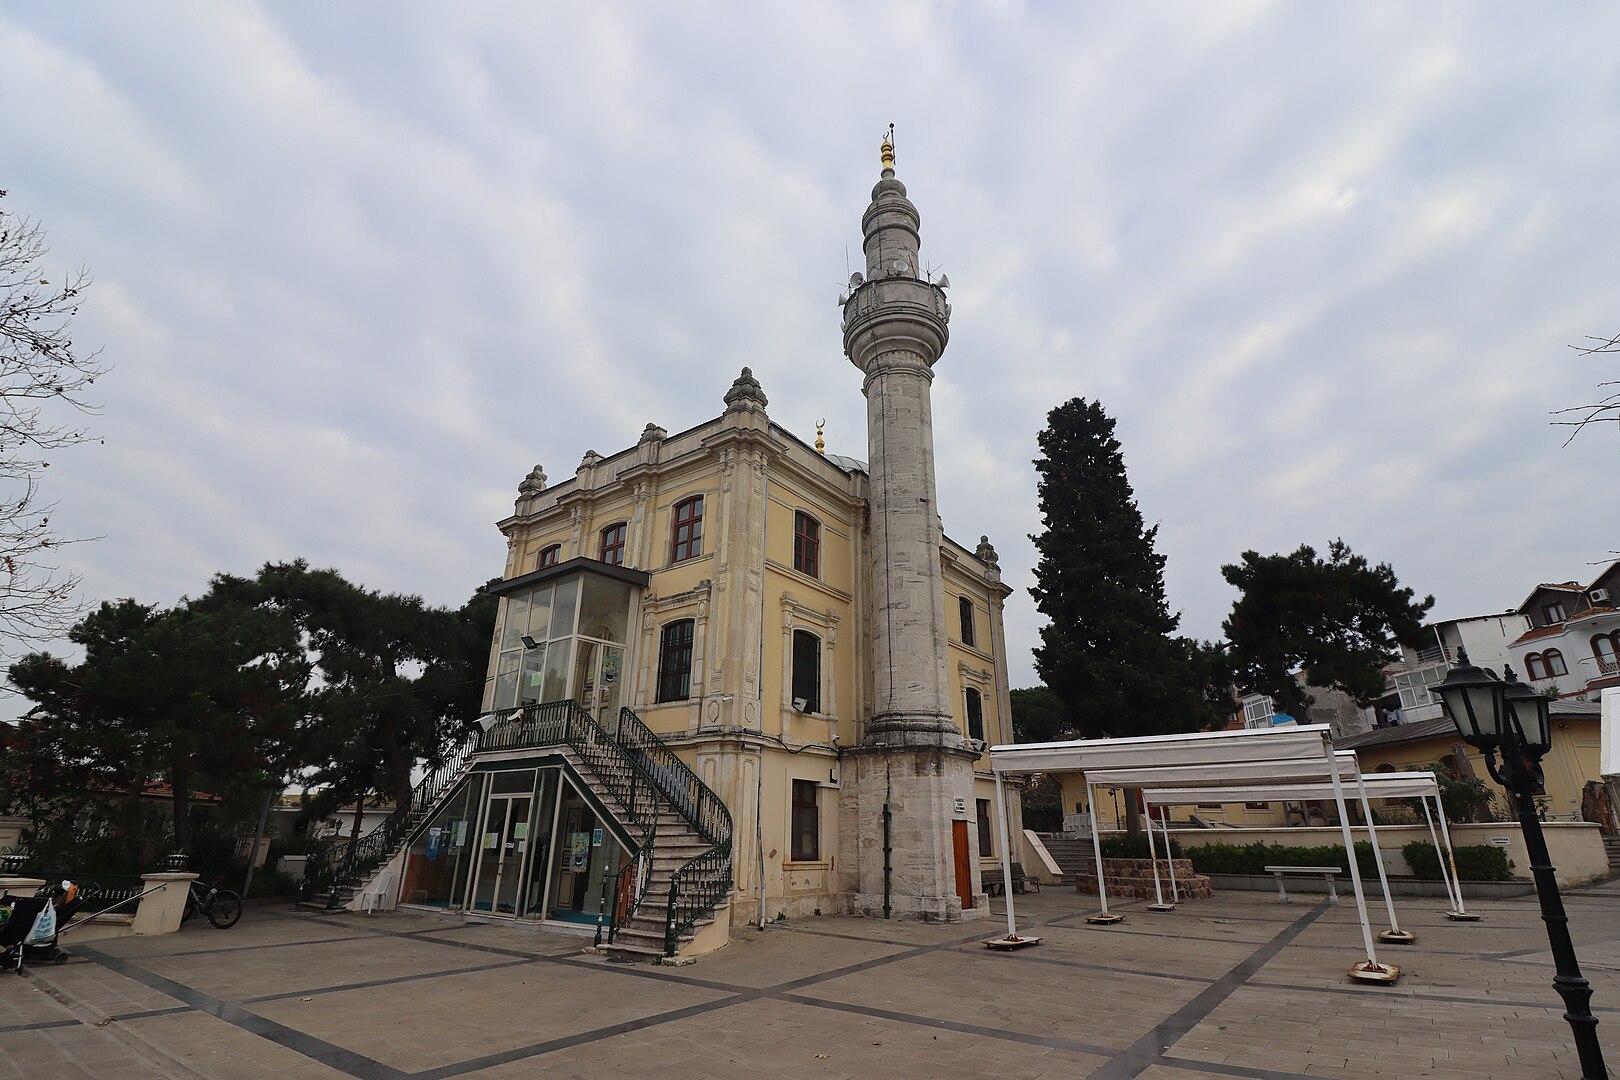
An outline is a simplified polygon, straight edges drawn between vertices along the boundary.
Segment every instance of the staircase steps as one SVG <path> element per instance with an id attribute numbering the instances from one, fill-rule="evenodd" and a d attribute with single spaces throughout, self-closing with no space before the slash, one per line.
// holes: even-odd
<path id="1" fill-rule="evenodd" d="M 1606 852 L 1609 868 L 1611 874 L 1620 875 L 1620 835 L 1604 835 L 1602 839 Z"/>
<path id="2" fill-rule="evenodd" d="M 1088 837 L 1070 833 L 1038 833 L 1047 850 L 1062 871 L 1060 885 L 1073 886 L 1080 876 L 1091 877 L 1095 875 L 1092 857 L 1091 841 Z"/>

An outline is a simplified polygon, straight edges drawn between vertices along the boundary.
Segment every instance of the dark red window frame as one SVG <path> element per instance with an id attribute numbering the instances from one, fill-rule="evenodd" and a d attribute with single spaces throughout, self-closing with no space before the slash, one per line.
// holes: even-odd
<path id="1" fill-rule="evenodd" d="M 686 499 L 675 505 L 672 514 L 672 538 L 670 562 L 675 563 L 702 555 L 703 511 L 704 496 L 698 495 Z"/>
<path id="2" fill-rule="evenodd" d="M 557 565 L 560 559 L 561 545 L 553 544 L 541 550 L 537 557 L 537 570 Z"/>
<path id="3" fill-rule="evenodd" d="M 1560 649 L 1547 649 L 1542 654 L 1542 661 L 1549 678 L 1568 674 L 1567 666 Z"/>
<path id="4" fill-rule="evenodd" d="M 621 522 L 604 528 L 600 534 L 599 561 L 613 565 L 623 565 L 626 531 L 626 523 Z"/>
<path id="5" fill-rule="evenodd" d="M 812 577 L 819 578 L 819 542 L 820 524 L 816 519 L 801 511 L 796 511 L 794 540 L 793 563 L 795 569 Z"/>

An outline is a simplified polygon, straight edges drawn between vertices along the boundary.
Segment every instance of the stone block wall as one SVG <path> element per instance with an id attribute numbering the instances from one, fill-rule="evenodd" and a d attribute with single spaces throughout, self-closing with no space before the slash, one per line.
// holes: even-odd
<path id="1" fill-rule="evenodd" d="M 1146 859 L 1105 858 L 1101 863 L 1109 897 L 1153 900 L 1155 896 L 1153 861 Z M 1195 872 L 1189 859 L 1180 858 L 1172 860 L 1157 859 L 1159 878 L 1164 898 L 1168 902 L 1172 897 L 1168 865 L 1173 860 L 1177 890 L 1182 900 L 1210 898 L 1212 894 L 1210 879 Z M 1095 874 L 1077 875 L 1076 886 L 1078 892 L 1094 895 L 1098 892 Z"/>

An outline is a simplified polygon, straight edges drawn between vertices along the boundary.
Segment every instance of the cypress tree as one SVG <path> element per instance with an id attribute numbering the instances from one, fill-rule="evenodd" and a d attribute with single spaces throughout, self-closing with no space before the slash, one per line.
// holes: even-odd
<path id="1" fill-rule="evenodd" d="M 1155 550 L 1156 527 L 1145 527 L 1127 474 L 1114 422 L 1098 403 L 1076 398 L 1051 411 L 1038 441 L 1042 456 L 1035 460 L 1044 531 L 1031 537 L 1038 550 L 1037 585 L 1029 591 L 1047 622 L 1034 658 L 1037 672 L 1061 702 L 1072 724 L 1084 737 L 1147 735 L 1205 728 L 1221 712 L 1209 691 L 1214 649 L 1176 635 L 1180 616 L 1169 610 L 1163 583 L 1164 557 Z"/>

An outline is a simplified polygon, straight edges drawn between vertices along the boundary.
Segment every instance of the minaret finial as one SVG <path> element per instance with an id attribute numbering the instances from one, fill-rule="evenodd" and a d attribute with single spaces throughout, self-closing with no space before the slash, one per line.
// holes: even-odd
<path id="1" fill-rule="evenodd" d="M 816 437 L 815 448 L 820 456 L 825 456 L 825 441 L 823 437 L 823 431 L 826 421 L 823 419 L 816 423 Z"/>
<path id="2" fill-rule="evenodd" d="M 880 151 L 881 160 L 884 176 L 892 176 L 894 172 L 894 133 L 895 127 L 893 123 L 888 125 L 888 130 L 882 143 Z"/>

